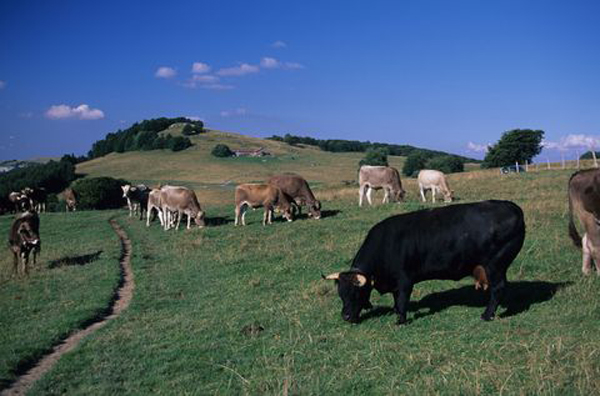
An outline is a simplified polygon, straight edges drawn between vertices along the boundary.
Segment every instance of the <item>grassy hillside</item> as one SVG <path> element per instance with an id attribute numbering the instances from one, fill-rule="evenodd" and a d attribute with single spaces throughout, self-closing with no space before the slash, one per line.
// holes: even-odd
<path id="1" fill-rule="evenodd" d="M 328 189 L 342 186 L 346 183 L 356 181 L 358 163 L 365 153 L 336 153 L 324 152 L 313 146 L 295 147 L 279 142 L 219 131 L 210 131 L 199 135 L 189 136 L 195 145 L 181 152 L 161 150 L 115 153 L 79 164 L 76 171 L 92 176 L 109 176 L 123 178 L 136 182 L 142 182 L 152 185 L 160 183 L 174 183 L 186 185 L 195 189 L 201 202 L 213 204 L 228 202 L 233 199 L 232 192 L 234 186 L 240 183 L 262 181 L 274 174 L 285 172 L 295 172 L 303 175 L 316 190 Z M 232 149 L 254 149 L 263 147 L 274 155 L 269 157 L 255 158 L 216 158 L 210 154 L 213 147 L 219 143 L 228 145 Z M 390 165 L 401 169 L 405 158 L 389 156 Z M 179 133 L 178 128 L 170 128 L 167 132 L 175 136 Z"/>

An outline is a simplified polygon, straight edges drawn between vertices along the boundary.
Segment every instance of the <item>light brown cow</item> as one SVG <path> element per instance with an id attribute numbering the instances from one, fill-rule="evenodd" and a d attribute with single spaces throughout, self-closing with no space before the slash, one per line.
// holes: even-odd
<path id="1" fill-rule="evenodd" d="M 76 210 L 78 195 L 76 191 L 71 188 L 66 188 L 63 194 L 65 200 L 66 210 L 68 213 L 70 210 L 74 211 Z"/>
<path id="2" fill-rule="evenodd" d="M 148 193 L 147 212 L 146 210 L 147 216 L 147 227 L 149 227 L 152 214 L 155 209 L 158 215 L 161 226 L 164 227 L 163 214 L 161 204 L 161 189 L 153 189 Z"/>
<path id="3" fill-rule="evenodd" d="M 402 187 L 399 171 L 395 168 L 386 166 L 375 166 L 363 165 L 359 171 L 359 206 L 361 206 L 365 195 L 369 204 L 372 205 L 372 201 L 371 196 L 372 190 L 384 189 L 384 197 L 382 203 L 390 202 L 390 194 L 394 201 L 403 201 L 405 193 Z"/>
<path id="4" fill-rule="evenodd" d="M 14 256 L 14 271 L 18 274 L 24 274 L 28 272 L 28 266 L 29 256 L 33 251 L 33 264 L 35 265 L 37 256 L 41 248 L 41 244 L 39 234 L 39 218 L 36 213 L 27 211 L 16 216 L 11 226 L 9 234 L 9 247 Z"/>
<path id="5" fill-rule="evenodd" d="M 195 223 L 200 227 L 205 227 L 205 214 L 202 210 L 195 193 L 186 187 L 176 186 L 163 186 L 160 190 L 160 203 L 163 216 L 163 225 L 165 230 L 171 229 L 172 223 L 170 218 L 172 212 L 177 212 L 177 221 L 176 228 L 178 231 L 183 214 L 187 215 L 187 229 L 191 229 L 191 219 L 194 219 Z"/>
<path id="6" fill-rule="evenodd" d="M 446 203 L 452 202 L 454 191 L 450 190 L 443 172 L 436 170 L 430 170 L 424 169 L 419 172 L 418 177 L 418 181 L 420 192 L 423 202 L 426 202 L 426 198 L 425 193 L 427 190 L 431 190 L 432 196 L 432 202 L 435 202 L 435 198 L 438 191 L 441 192 Z"/>
<path id="7" fill-rule="evenodd" d="M 293 201 L 297 205 L 299 210 L 304 205 L 308 206 L 308 215 L 315 219 L 320 219 L 321 215 L 321 203 L 316 199 L 309 186 L 307 181 L 301 176 L 294 174 L 283 174 L 274 176 L 268 179 L 267 183 L 277 187 Z"/>
<path id="8" fill-rule="evenodd" d="M 598 275 L 600 275 L 600 169 L 591 169 L 577 172 L 572 175 L 568 183 L 569 203 L 569 233 L 575 245 L 583 248 L 582 261 L 582 271 L 585 275 L 589 275 L 592 271 L 592 260 L 595 264 Z M 580 237 L 576 228 L 573 218 L 574 213 L 585 230 L 583 238 Z"/>
<path id="9" fill-rule="evenodd" d="M 273 210 L 277 208 L 283 212 L 283 216 L 289 221 L 293 220 L 292 206 L 285 194 L 276 186 L 269 184 L 256 184 L 249 183 L 238 185 L 235 190 L 235 225 L 245 225 L 245 216 L 247 207 L 255 208 L 264 207 L 263 225 L 272 223 Z"/>

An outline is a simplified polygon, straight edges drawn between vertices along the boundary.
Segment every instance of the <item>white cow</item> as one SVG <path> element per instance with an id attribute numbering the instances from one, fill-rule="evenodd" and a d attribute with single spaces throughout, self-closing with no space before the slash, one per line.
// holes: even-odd
<path id="1" fill-rule="evenodd" d="M 450 190 L 447 183 L 444 173 L 437 170 L 421 170 L 418 175 L 418 184 L 423 202 L 426 202 L 426 198 L 425 194 L 426 190 L 431 190 L 432 194 L 432 202 L 435 202 L 435 197 L 438 192 L 441 192 L 444 198 L 444 203 L 452 202 L 454 191 Z"/>

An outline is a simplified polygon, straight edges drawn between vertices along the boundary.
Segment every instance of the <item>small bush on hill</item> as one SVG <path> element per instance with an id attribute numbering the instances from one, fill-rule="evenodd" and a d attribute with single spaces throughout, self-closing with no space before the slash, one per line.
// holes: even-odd
<path id="1" fill-rule="evenodd" d="M 78 208 L 85 209 L 113 209 L 122 207 L 125 203 L 122 191 L 121 186 L 130 183 L 122 179 L 116 179 L 109 177 L 96 177 L 98 178 L 81 179 L 74 183 L 73 188 L 79 195 Z"/>
<path id="2" fill-rule="evenodd" d="M 387 155 L 387 150 L 383 148 L 372 148 L 368 149 L 364 158 L 359 161 L 359 168 L 364 165 L 383 166 L 388 166 Z"/>
<path id="3" fill-rule="evenodd" d="M 201 124 L 189 124 L 189 123 L 184 126 L 182 130 L 182 134 L 186 136 L 195 135 L 203 132 L 203 125 Z"/>
<path id="4" fill-rule="evenodd" d="M 438 156 L 431 159 L 427 161 L 426 166 L 427 169 L 433 169 L 438 170 L 447 174 L 449 173 L 462 172 L 464 171 L 464 166 L 463 162 L 459 159 L 453 156 Z"/>
<path id="5" fill-rule="evenodd" d="M 234 154 L 227 145 L 221 144 L 217 144 L 213 149 L 211 152 L 212 155 L 216 157 L 221 157 L 221 158 L 233 156 Z"/>
<path id="6" fill-rule="evenodd" d="M 404 164 L 402 172 L 405 176 L 415 177 L 421 169 L 425 169 L 428 158 L 426 154 L 420 151 L 415 151 L 408 156 Z"/>

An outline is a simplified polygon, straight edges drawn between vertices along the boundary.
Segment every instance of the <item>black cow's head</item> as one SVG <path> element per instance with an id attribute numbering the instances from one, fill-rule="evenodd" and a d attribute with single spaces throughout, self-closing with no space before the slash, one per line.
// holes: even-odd
<path id="1" fill-rule="evenodd" d="M 19 224 L 17 231 L 21 242 L 21 249 L 28 251 L 35 248 L 39 248 L 40 243 L 40 239 L 38 234 L 30 222 L 24 221 Z"/>
<path id="2" fill-rule="evenodd" d="M 361 310 L 373 308 L 369 301 L 370 295 L 372 290 L 372 286 L 367 276 L 361 272 L 355 271 L 346 271 L 348 272 L 335 273 L 328 275 L 323 279 L 335 280 L 338 289 L 338 293 L 343 302 L 343 306 L 341 314 L 343 319 L 352 323 L 358 323 Z"/>

